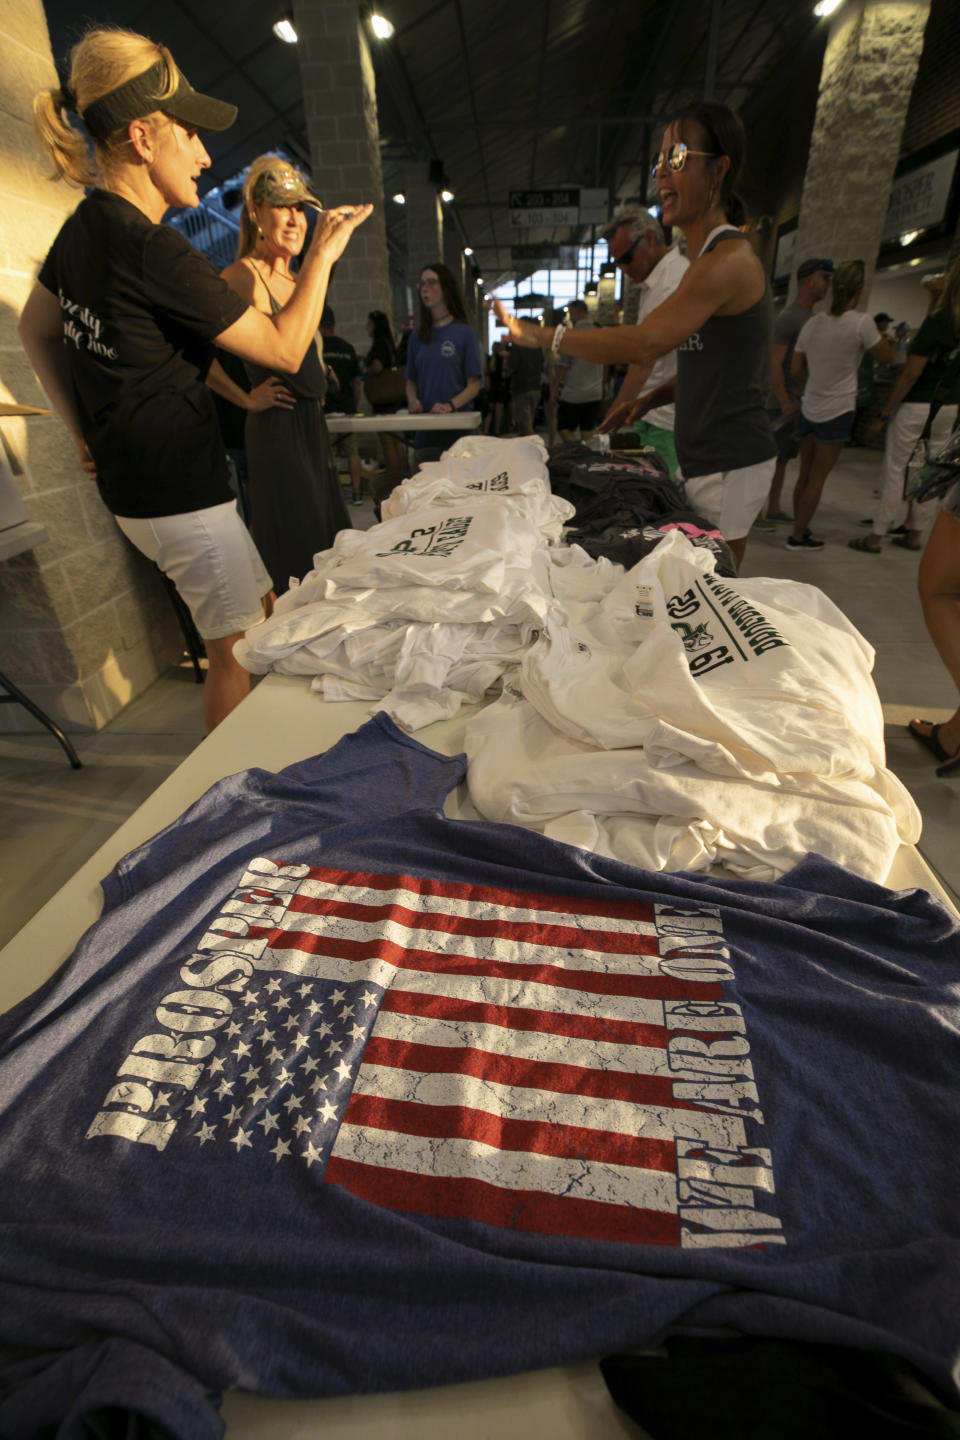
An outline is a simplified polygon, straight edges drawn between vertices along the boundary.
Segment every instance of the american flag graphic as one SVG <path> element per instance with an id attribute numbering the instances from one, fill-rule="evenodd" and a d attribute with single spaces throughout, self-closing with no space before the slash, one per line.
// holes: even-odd
<path id="1" fill-rule="evenodd" d="M 689 956 L 689 939 L 717 944 L 718 921 L 671 908 L 667 925 L 654 904 L 523 892 L 420 878 L 296 866 L 297 880 L 273 887 L 263 872 L 278 862 L 255 860 L 203 940 L 198 966 L 240 957 L 246 975 L 211 990 L 173 992 L 156 1014 L 195 1033 L 205 1012 L 214 1025 L 194 1083 L 166 1087 L 158 1070 L 146 1136 L 104 1109 L 87 1135 L 116 1134 L 166 1147 L 168 1137 L 205 1151 L 271 1155 L 380 1207 L 545 1234 L 658 1245 L 783 1244 L 768 1198 L 773 1186 L 768 1152 L 746 1142 L 761 1124 L 739 1009 Z M 108 1100 L 122 1109 L 124 1084 L 141 1086 L 150 1067 L 141 1043 Z M 732 1057 L 703 1070 L 691 1057 L 711 1045 Z M 664 934 L 679 925 L 689 935 L 686 949 Z"/>

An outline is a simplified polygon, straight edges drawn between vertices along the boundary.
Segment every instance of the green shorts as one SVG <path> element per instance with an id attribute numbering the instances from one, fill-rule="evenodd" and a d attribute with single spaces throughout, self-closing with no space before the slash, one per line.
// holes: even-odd
<path id="1" fill-rule="evenodd" d="M 674 479 L 678 466 L 673 430 L 657 427 L 641 419 L 633 423 L 634 432 L 646 445 L 656 449 L 666 462 L 670 478 Z"/>

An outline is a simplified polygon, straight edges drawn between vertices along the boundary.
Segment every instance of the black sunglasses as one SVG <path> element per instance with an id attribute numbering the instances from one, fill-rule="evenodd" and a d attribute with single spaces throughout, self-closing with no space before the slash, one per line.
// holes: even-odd
<path id="1" fill-rule="evenodd" d="M 641 235 L 636 238 L 629 248 L 620 255 L 616 257 L 611 256 L 611 258 L 616 265 L 624 268 L 630 264 L 635 251 L 643 236 Z"/>

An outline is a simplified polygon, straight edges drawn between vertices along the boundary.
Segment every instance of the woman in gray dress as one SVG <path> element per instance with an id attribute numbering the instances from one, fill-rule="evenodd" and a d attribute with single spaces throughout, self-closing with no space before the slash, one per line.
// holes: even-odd
<path id="1" fill-rule="evenodd" d="M 251 384 L 258 385 L 272 376 L 282 381 L 286 398 L 276 408 L 246 417 L 246 447 L 253 537 L 279 595 L 289 588 L 290 578 L 301 579 L 313 566 L 313 555 L 330 547 L 338 530 L 351 527 L 333 458 L 322 406 L 327 383 L 318 343 L 310 346 L 299 370 L 293 375 L 245 362 Z M 321 209 L 298 172 L 280 157 L 265 155 L 252 162 L 244 184 L 244 201 L 237 260 L 223 271 L 224 277 L 242 298 L 266 314 L 278 314 L 294 292 L 298 280 L 290 265 L 302 253 L 307 231 L 305 205 Z"/>

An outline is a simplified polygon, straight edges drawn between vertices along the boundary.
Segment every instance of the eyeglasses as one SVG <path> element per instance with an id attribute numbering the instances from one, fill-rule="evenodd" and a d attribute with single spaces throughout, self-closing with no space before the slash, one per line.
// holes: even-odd
<path id="1" fill-rule="evenodd" d="M 689 149 L 682 141 L 673 145 L 666 151 L 661 151 L 651 169 L 652 178 L 656 178 L 658 172 L 665 164 L 673 173 L 683 170 L 688 156 L 693 155 L 702 156 L 708 158 L 716 158 L 715 152 L 702 152 Z"/>
<path id="2" fill-rule="evenodd" d="M 635 251 L 643 236 L 638 236 L 626 251 L 618 256 L 610 256 L 613 263 L 621 267 L 626 268 L 631 262 Z"/>
<path id="3" fill-rule="evenodd" d="M 423 278 L 419 283 L 421 289 L 426 287 L 439 286 L 441 282 L 438 278 Z"/>

